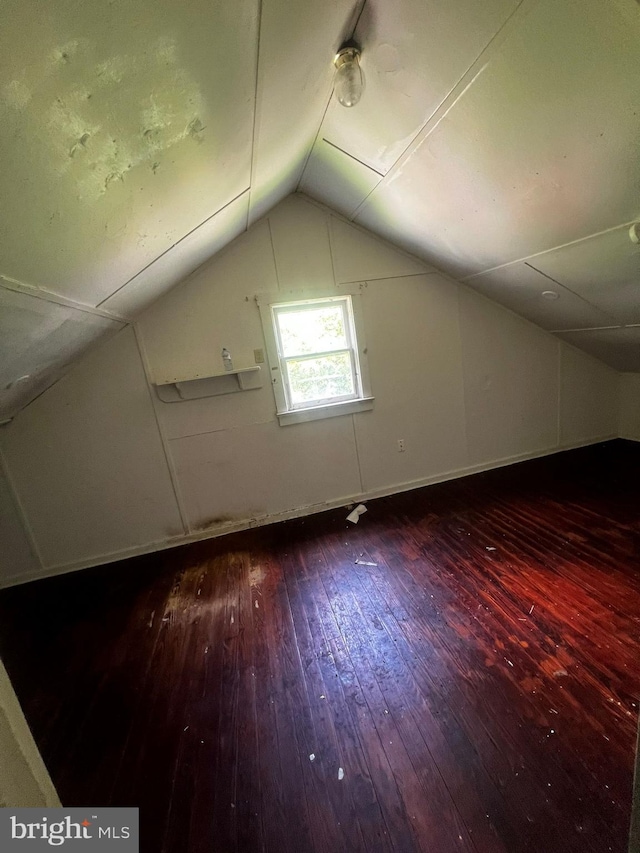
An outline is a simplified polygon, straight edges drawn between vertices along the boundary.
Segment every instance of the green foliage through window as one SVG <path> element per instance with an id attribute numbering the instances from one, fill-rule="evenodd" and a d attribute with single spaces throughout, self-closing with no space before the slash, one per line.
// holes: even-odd
<path id="1" fill-rule="evenodd" d="M 292 400 L 294 404 L 329 398 L 353 395 L 355 391 L 352 372 L 350 355 L 347 351 L 338 354 L 300 360 L 292 359 L 287 361 L 287 369 Z"/>
<path id="2" fill-rule="evenodd" d="M 312 300 L 302 303 L 273 306 L 273 315 L 283 382 L 289 408 L 295 408 L 358 398 L 361 394 L 357 371 L 357 355 L 350 297 L 340 297 L 326 300 Z"/>

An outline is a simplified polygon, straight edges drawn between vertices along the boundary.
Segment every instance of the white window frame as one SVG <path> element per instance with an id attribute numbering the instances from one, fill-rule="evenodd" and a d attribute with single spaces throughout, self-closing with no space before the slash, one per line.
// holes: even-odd
<path id="1" fill-rule="evenodd" d="M 319 296 L 295 298 L 288 299 L 283 295 L 279 297 L 257 298 L 261 314 L 271 378 L 276 404 L 276 413 L 281 426 L 313 420 L 371 410 L 374 399 L 371 394 L 367 361 L 367 351 L 361 313 L 361 300 L 358 294 Z M 344 349 L 332 351 L 327 353 L 319 352 L 301 356 L 284 356 L 281 345 L 277 315 L 288 311 L 313 310 L 322 304 L 341 304 L 345 319 L 345 328 L 348 346 Z M 313 401 L 313 403 L 293 404 L 290 397 L 287 373 L 287 361 L 318 357 L 349 351 L 354 381 L 355 392 L 345 397 Z"/>

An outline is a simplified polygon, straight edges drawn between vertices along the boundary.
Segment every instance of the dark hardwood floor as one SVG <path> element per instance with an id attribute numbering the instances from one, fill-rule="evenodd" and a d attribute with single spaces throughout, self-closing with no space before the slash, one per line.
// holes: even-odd
<path id="1" fill-rule="evenodd" d="M 139 805 L 143 853 L 231 853 L 235 851 L 403 851 L 502 853 L 622 853 L 627 844 L 640 679 L 640 555 L 639 446 L 619 440 L 375 501 L 356 527 L 347 523 L 343 509 L 8 590 L 0 593 L 0 650 L 64 805 Z"/>

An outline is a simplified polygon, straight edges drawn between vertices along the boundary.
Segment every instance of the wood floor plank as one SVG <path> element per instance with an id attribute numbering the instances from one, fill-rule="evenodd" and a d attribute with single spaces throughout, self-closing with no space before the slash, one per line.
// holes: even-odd
<path id="1" fill-rule="evenodd" d="M 415 654 L 404 636 L 400 623 L 406 621 L 406 611 L 402 608 L 398 611 L 397 602 L 387 600 L 380 592 L 374 578 L 379 578 L 383 573 L 380 567 L 384 563 L 379 556 L 381 562 L 372 567 L 355 565 L 353 574 L 368 581 L 358 600 L 360 608 L 373 623 L 374 619 L 388 635 L 384 643 L 384 660 L 402 660 L 402 664 L 396 663 L 396 672 L 401 673 L 400 687 L 394 700 L 393 694 L 386 696 L 389 713 L 397 717 L 404 726 L 410 717 L 423 742 L 416 741 L 415 733 L 409 730 L 412 740 L 411 755 L 418 758 L 427 751 L 425 758 L 438 772 L 455 804 L 465 828 L 459 827 L 461 834 L 468 832 L 476 849 L 506 850 L 492 824 L 486 820 L 487 802 L 491 800 L 491 811 L 494 815 L 499 811 L 496 807 L 497 791 L 488 796 L 491 784 L 489 779 L 478 766 L 470 743 L 463 762 L 457 761 L 440 728 L 440 722 L 432 711 L 415 671 Z M 481 778 L 470 784 L 471 778 L 480 771 Z M 465 790 L 465 797 L 456 796 L 459 790 Z M 462 738 L 459 730 L 456 734 L 459 745 Z M 482 799 L 477 795 L 482 790 Z M 464 774 L 459 772 L 464 767 Z"/>
<path id="2" fill-rule="evenodd" d="M 306 772 L 309 777 L 309 809 L 313 817 L 313 834 L 319 849 L 338 849 L 343 845 L 344 835 L 340 830 L 341 822 L 335 815 L 341 815 L 345 790 L 354 816 L 349 823 L 358 825 L 361 834 L 355 839 L 367 849 L 392 850 L 377 796 L 360 743 L 344 712 L 344 696 L 336 684 L 336 672 L 326 638 L 315 614 L 316 590 L 311 585 L 308 571 L 305 579 L 299 578 L 298 563 L 285 556 L 283 562 L 289 596 L 289 604 L 295 629 L 301 670 L 304 674 L 306 693 L 302 716 L 299 707 L 297 712 L 306 722 L 306 740 L 309 761 Z M 339 769 L 343 764 L 351 766 L 353 774 L 344 786 L 338 778 Z M 322 808 L 323 790 L 327 784 L 332 794 L 329 804 L 331 815 Z"/>
<path id="3" fill-rule="evenodd" d="M 356 767 L 366 765 L 361 754 L 362 747 L 349 721 L 338 681 L 338 676 L 329 645 L 330 639 L 340 632 L 321 580 L 321 575 L 325 565 L 323 553 L 314 543 L 310 545 L 303 537 L 305 555 L 303 581 L 301 586 L 305 611 L 311 616 L 310 627 L 312 633 L 318 679 L 310 692 L 310 706 L 317 722 L 318 749 L 314 750 L 314 766 L 321 770 L 334 815 L 335 824 L 340 828 L 339 844 L 346 849 L 353 850 L 365 849 L 372 839 L 382 837 L 381 850 L 385 847 L 384 832 L 379 822 L 379 813 L 367 795 L 367 774 L 357 774 Z M 354 773 L 346 778 L 345 765 L 350 755 Z M 344 779 L 339 779 L 341 767 L 345 775 Z"/>
<path id="4" fill-rule="evenodd" d="M 523 676 L 522 672 L 523 666 L 531 673 L 539 662 L 531 658 L 527 645 L 523 648 L 524 640 L 518 640 L 511 632 L 517 624 L 507 604 L 502 606 L 497 597 L 503 585 L 495 585 L 495 592 L 489 600 L 491 606 L 481 621 L 469 622 L 467 628 L 476 634 L 478 642 L 485 646 L 494 644 L 495 664 L 502 667 L 504 672 L 500 683 L 505 694 L 504 703 L 505 707 L 512 707 L 515 700 L 523 698 L 520 688 Z M 596 750 L 595 755 L 589 755 L 592 742 L 585 744 L 580 729 L 575 727 L 564 727 L 560 735 L 565 741 L 567 732 L 576 734 L 580 749 L 569 759 L 572 766 L 578 761 L 583 764 L 586 773 L 590 773 L 588 758 L 592 758 L 600 777 L 611 751 Z M 549 711 L 541 716 L 536 710 L 544 681 L 531 693 L 523 709 L 528 720 L 536 720 L 544 729 L 558 733 L 563 721 L 571 720 L 571 715 L 564 713 L 553 716 Z M 577 664 L 569 657 L 559 656 L 558 648 L 564 649 L 571 630 L 570 626 L 563 632 L 562 645 L 550 643 L 555 649 L 553 657 L 547 659 L 547 676 L 565 668 L 572 674 Z M 620 814 L 619 806 L 615 800 L 608 800 L 604 805 L 602 818 L 605 824 L 622 820 L 621 827 L 626 823 L 626 815 Z M 591 675 L 583 643 L 583 653 L 580 663 L 580 683 L 582 687 L 598 687 Z M 588 704 L 593 709 L 603 708 L 605 704 L 596 690 L 588 697 Z M 575 791 L 575 784 L 571 776 L 564 772 L 564 782 L 567 792 Z M 563 762 L 563 754 L 554 752 L 553 759 L 560 767 Z M 467 578 L 471 567 L 467 563 L 465 572 L 461 574 L 462 584 Z M 490 628 L 484 638 L 478 629 L 488 624 Z M 462 616 L 461 600 L 459 596 L 456 611 Z M 531 619 L 539 620 L 544 608 L 536 614 L 532 614 Z M 555 786 L 562 785 L 562 776 L 557 776 Z M 499 613 L 499 620 L 492 619 L 495 612 Z M 557 795 L 559 801 L 562 791 L 561 786 Z M 460 583 L 456 589 L 460 593 Z M 569 695 L 568 690 L 562 695 Z M 588 792 L 583 788 L 583 795 Z M 582 798 L 587 803 L 587 796 Z M 640 606 L 639 598 L 636 606 Z"/>
<path id="5" fill-rule="evenodd" d="M 365 693 L 366 701 L 375 719 L 380 738 L 391 765 L 413 826 L 419 839 L 423 840 L 423 849 L 442 850 L 456 831 L 460 850 L 472 849 L 456 807 L 436 767 L 410 711 L 402 712 L 403 703 L 411 704 L 411 681 L 403 661 L 394 649 L 392 638 L 387 634 L 378 614 L 367 607 L 366 594 L 355 582 L 358 576 L 350 571 L 354 559 L 345 560 L 339 553 L 338 537 L 333 537 L 331 545 L 324 538 L 324 546 L 330 555 L 331 574 L 326 581 L 341 593 L 331 597 L 342 602 L 343 636 L 356 672 L 370 674 Z M 446 840 L 440 837 L 444 828 Z"/>
<path id="6" fill-rule="evenodd" d="M 503 743 L 505 747 L 494 754 L 491 766 L 494 780 L 498 787 L 504 787 L 510 779 L 522 786 L 538 765 L 532 764 L 525 766 L 518 760 L 520 731 L 524 723 L 513 712 L 514 706 L 504 694 L 512 670 L 503 651 L 491 647 L 500 641 L 491 636 L 489 649 L 495 652 L 495 661 L 485 658 L 482 671 L 485 682 L 495 663 L 502 668 L 501 678 L 492 680 L 491 701 L 493 705 L 502 709 L 498 718 L 486 710 L 491 707 L 477 701 L 483 694 L 474 678 L 477 671 L 473 658 L 466 659 L 464 641 L 469 635 L 468 627 L 460 628 L 459 620 L 462 614 L 456 601 L 456 622 L 454 627 L 443 597 L 430 599 L 425 611 L 424 594 L 419 587 L 414 593 L 414 618 L 404 624 L 409 632 L 417 621 L 420 629 L 410 638 L 412 650 L 423 649 L 427 655 L 427 665 L 423 671 L 427 678 L 432 670 L 434 654 L 440 661 L 450 661 L 458 675 L 448 692 L 456 696 L 453 711 L 476 742 L 484 742 L 487 755 L 494 743 Z M 550 774 L 548 763 L 555 760 L 555 754 L 547 745 L 548 735 L 553 725 L 542 734 L 534 729 L 528 734 L 546 745 L 544 781 L 540 779 L 522 799 L 527 805 L 527 835 L 532 835 L 536 828 L 533 813 L 541 810 L 553 814 L 554 803 L 549 800 L 544 789 Z M 436 668 L 444 673 L 433 684 L 442 697 L 446 695 L 447 671 Z M 442 698 L 438 705 L 440 715 L 446 712 L 449 704 Z M 539 844 L 551 845 L 549 840 L 536 839 L 534 849 L 540 849 Z M 501 701 L 496 701 L 495 689 L 503 693 Z M 556 776 L 554 781 L 558 791 L 562 778 Z M 581 839 L 580 844 L 583 849 L 590 843 Z M 479 649 L 486 649 L 486 643 L 481 639 Z M 557 820 L 552 824 L 557 827 L 562 826 L 562 822 Z M 583 809 L 583 823 L 587 820 Z M 547 832 L 547 827 L 541 826 L 542 831 Z M 561 844 L 569 843 L 566 838 Z M 556 793 L 555 802 L 560 799 Z"/>

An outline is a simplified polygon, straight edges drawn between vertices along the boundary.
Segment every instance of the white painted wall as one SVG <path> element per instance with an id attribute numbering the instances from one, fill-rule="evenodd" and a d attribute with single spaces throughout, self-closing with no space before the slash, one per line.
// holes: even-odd
<path id="1" fill-rule="evenodd" d="M 624 374 L 620 375 L 587 354 L 560 341 L 561 372 L 560 399 L 560 437 L 562 445 L 570 445 L 589 441 L 593 435 L 604 434 L 611 430 L 613 417 L 617 410 L 620 390 L 620 380 L 624 379 Z"/>
<path id="2" fill-rule="evenodd" d="M 437 274 L 423 274 L 404 277 L 368 281 L 362 295 L 373 392 L 376 398 L 374 411 L 355 416 L 356 431 L 364 491 L 386 491 L 390 486 L 418 481 L 461 468 L 467 464 L 463 384 L 458 307 L 458 288 Z M 405 439 L 405 453 L 397 451 L 397 439 Z"/>
<path id="3" fill-rule="evenodd" d="M 0 467 L 0 544 L 0 585 L 8 580 L 31 576 L 39 571 L 39 562 L 31 547 L 13 491 L 3 472 Z"/>
<path id="4" fill-rule="evenodd" d="M 60 807 L 61 804 L 33 738 L 3 664 L 0 660 L 0 808 L 9 807 L 17 808 L 22 807 Z"/>
<path id="5" fill-rule="evenodd" d="M 544 332 L 508 312 L 497 309 L 494 303 L 468 290 L 460 290 L 460 316 L 469 463 L 477 465 L 550 450 L 558 446 L 558 342 Z"/>
<path id="6" fill-rule="evenodd" d="M 617 435 L 617 373 L 474 292 L 300 196 L 291 196 L 221 253 L 152 306 L 139 319 L 136 336 L 130 328 L 93 353 L 0 433 L 0 446 L 47 573 L 87 565 L 176 542 L 340 504 L 357 497 L 379 495 Z M 262 389 L 178 403 L 162 403 L 146 383 L 143 364 L 152 383 L 169 376 L 220 372 L 222 346 L 230 348 L 237 368 L 254 364 L 254 349 L 265 347 L 255 294 L 279 290 L 286 300 L 299 288 L 321 288 L 328 294 L 355 290 L 362 302 L 375 407 L 372 411 L 280 428 L 266 366 Z M 406 453 L 396 451 L 399 438 L 405 439 Z"/>
<path id="7" fill-rule="evenodd" d="M 640 441 L 640 373 L 627 373 L 620 376 L 620 410 L 619 433 L 621 437 L 634 440 Z"/>
<path id="8" fill-rule="evenodd" d="M 177 507 L 165 456 L 133 330 L 129 327 L 97 349 L 19 415 L 17 419 L 1 431 L 0 442 L 6 464 L 47 573 L 81 562 L 181 535 L 184 530 Z"/>

